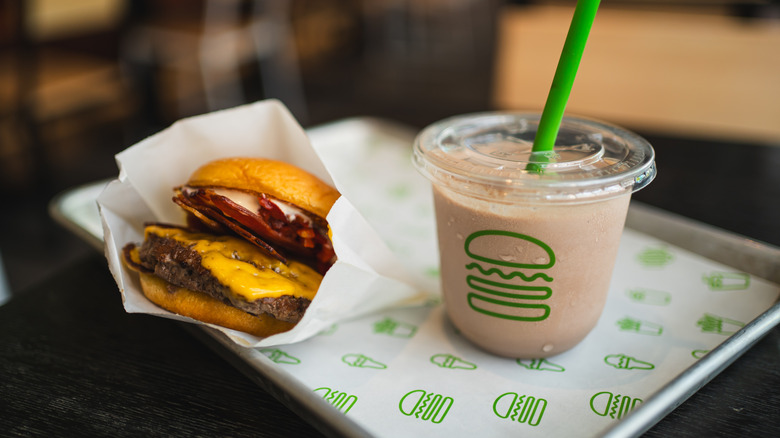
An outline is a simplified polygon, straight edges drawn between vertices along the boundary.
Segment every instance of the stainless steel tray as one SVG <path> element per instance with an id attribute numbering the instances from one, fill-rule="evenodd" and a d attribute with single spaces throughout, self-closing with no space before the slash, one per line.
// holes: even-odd
<path id="1" fill-rule="evenodd" d="M 629 211 L 627 227 L 746 273 L 780 284 L 780 249 L 638 203 L 633 201 Z M 606 432 L 606 436 L 636 436 L 647 430 L 708 382 L 754 344 L 780 322 L 780 303 L 774 305 L 677 376 Z M 300 381 L 293 378 L 259 351 L 238 346 L 216 331 L 187 324 L 183 324 L 205 343 L 227 359 L 259 385 L 293 410 L 305 414 L 305 418 L 325 433 L 340 436 L 371 436 L 368 431 L 345 415 Z M 56 197 L 50 204 L 51 216 L 102 252 L 103 248 L 101 224 L 95 201 L 106 181 L 102 181 L 70 190 Z M 370 125 L 372 129 L 391 133 L 397 138 L 412 138 L 412 132 L 392 124 L 375 120 L 359 120 L 364 125 Z"/>

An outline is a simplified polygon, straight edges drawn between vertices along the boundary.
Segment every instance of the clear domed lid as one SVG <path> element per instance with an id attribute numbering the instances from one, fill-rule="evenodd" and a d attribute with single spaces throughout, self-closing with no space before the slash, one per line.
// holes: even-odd
<path id="1" fill-rule="evenodd" d="M 635 134 L 612 125 L 587 119 L 567 117 L 563 119 L 553 152 L 533 153 L 532 148 L 540 118 L 539 114 L 507 113 L 479 113 L 445 119 L 426 128 L 418 135 L 414 145 L 414 163 L 419 170 L 436 184 L 467 195 L 489 199 L 562 201 L 577 202 L 607 197 L 641 189 L 655 177 L 654 151 L 647 141 Z"/>

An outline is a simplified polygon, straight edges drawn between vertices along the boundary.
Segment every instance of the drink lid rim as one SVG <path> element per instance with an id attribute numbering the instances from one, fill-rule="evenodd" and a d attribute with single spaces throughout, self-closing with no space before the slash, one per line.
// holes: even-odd
<path id="1" fill-rule="evenodd" d="M 601 147 L 609 141 L 619 159 L 600 168 L 587 168 L 576 160 L 566 164 L 569 168 L 565 173 L 524 171 L 517 166 L 525 162 L 513 162 L 505 169 L 481 168 L 480 163 L 472 159 L 476 154 L 463 144 L 471 139 L 466 135 L 458 137 L 459 133 L 479 129 L 483 131 L 510 123 L 525 123 L 538 124 L 539 113 L 517 112 L 482 112 L 448 118 L 432 124 L 422 130 L 416 137 L 413 147 L 413 162 L 418 171 L 435 183 L 465 194 L 490 197 L 500 193 L 503 198 L 539 198 L 569 200 L 577 200 L 616 196 L 628 190 L 636 192 L 648 184 L 657 176 L 653 148 L 645 139 L 632 132 L 608 123 L 585 117 L 565 116 L 561 125 L 561 130 L 576 129 L 597 138 L 604 138 Z M 453 157 L 455 148 L 471 154 L 465 161 Z M 489 157 L 492 165 L 503 163 L 500 159 Z M 460 145 L 452 148 L 453 142 Z"/>

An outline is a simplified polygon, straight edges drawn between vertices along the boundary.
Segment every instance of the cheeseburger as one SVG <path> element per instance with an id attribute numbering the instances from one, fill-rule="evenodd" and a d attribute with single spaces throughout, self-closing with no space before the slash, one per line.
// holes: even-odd
<path id="1" fill-rule="evenodd" d="M 316 293 L 323 276 L 336 259 L 325 218 L 340 193 L 316 177 L 295 166 L 279 161 L 251 158 L 230 158 L 210 162 L 195 171 L 185 185 L 174 188 L 173 201 L 185 210 L 187 218 L 187 227 L 165 224 L 147 224 L 144 231 L 144 242 L 139 246 L 130 242 L 123 250 L 125 264 L 139 273 L 142 291 L 149 300 L 168 311 L 206 322 L 264 337 L 291 329 L 301 318 Z"/>

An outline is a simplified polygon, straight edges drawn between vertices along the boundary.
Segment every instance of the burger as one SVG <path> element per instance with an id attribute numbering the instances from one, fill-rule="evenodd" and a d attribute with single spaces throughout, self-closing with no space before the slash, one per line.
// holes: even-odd
<path id="1" fill-rule="evenodd" d="M 145 225 L 144 240 L 140 245 L 129 243 L 123 249 L 124 263 L 139 274 L 141 289 L 150 301 L 171 312 L 205 322 L 263 337 L 289 330 L 300 320 L 314 297 L 324 275 L 336 259 L 326 218 L 330 209 L 340 195 L 337 191 L 313 175 L 293 165 L 275 160 L 242 157 L 212 161 L 197 169 L 185 184 L 173 189 L 173 202 L 182 207 L 186 217 L 186 226 L 150 222 Z"/>
<path id="2" fill-rule="evenodd" d="M 465 278 L 470 291 L 467 295 L 467 302 L 473 310 L 486 315 L 503 319 L 518 321 L 543 321 L 550 315 L 550 306 L 545 303 L 553 294 L 550 284 L 554 279 L 544 272 L 555 264 L 556 260 L 553 250 L 545 243 L 528 235 L 498 230 L 482 230 L 473 233 L 465 240 L 465 254 L 474 260 L 465 267 L 473 273 Z M 512 248 L 520 254 L 524 254 L 524 258 L 518 261 L 508 259 L 496 254 L 496 248 Z"/>

